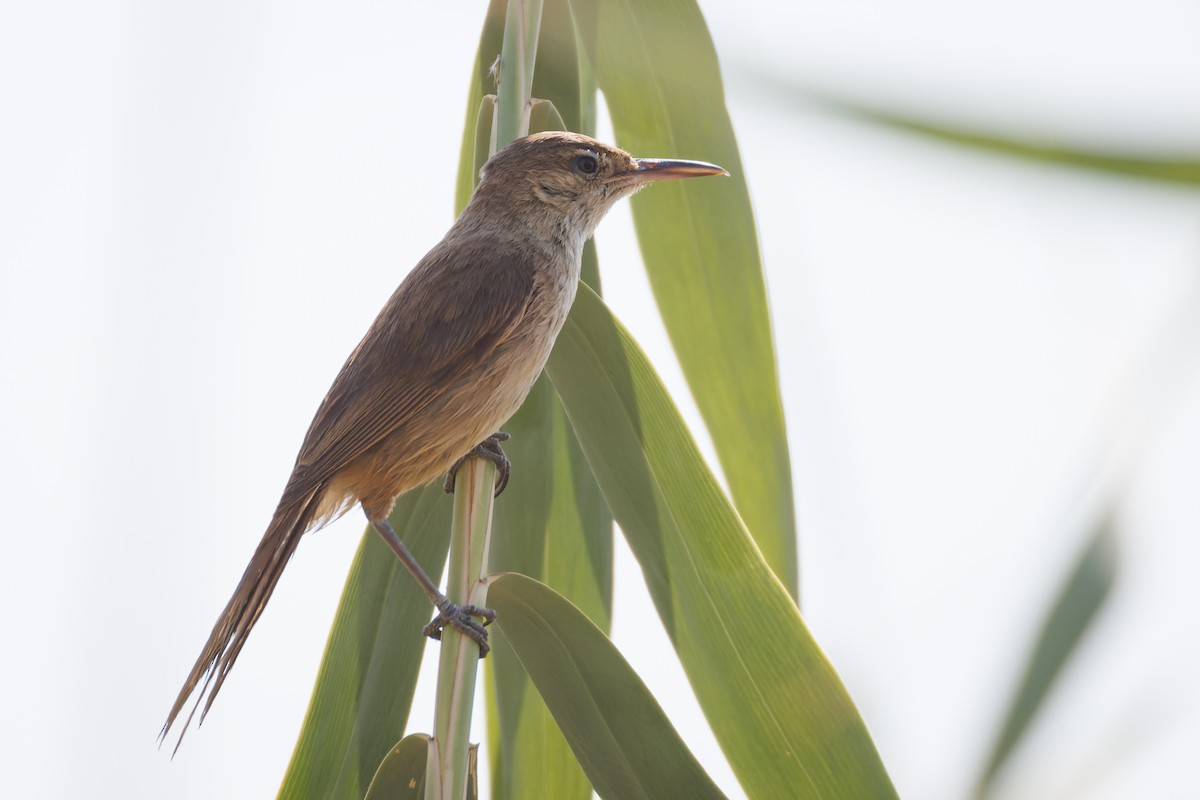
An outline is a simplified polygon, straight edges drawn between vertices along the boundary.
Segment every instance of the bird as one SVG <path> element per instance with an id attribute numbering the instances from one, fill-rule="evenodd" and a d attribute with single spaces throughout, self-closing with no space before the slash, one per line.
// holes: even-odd
<path id="1" fill-rule="evenodd" d="M 418 564 L 387 520 L 397 497 L 446 475 L 446 491 L 453 489 L 455 471 L 466 457 L 479 456 L 497 463 L 496 493 L 508 482 L 509 465 L 500 443 L 508 437 L 497 429 L 518 410 L 543 368 L 572 305 L 580 279 L 582 248 L 608 210 L 619 200 L 658 180 L 729 174 L 708 162 L 634 157 L 623 150 L 578 133 L 550 131 L 519 138 L 484 163 L 473 196 L 441 241 L 407 274 L 342 367 L 312 420 L 278 505 L 255 552 L 175 700 L 158 738 L 161 745 L 193 694 L 200 690 L 179 734 L 176 751 L 198 709 L 204 719 L 302 537 L 360 504 L 369 522 L 423 588 L 437 612 L 423 633 L 438 639 L 447 624 L 479 643 L 481 658 L 488 653 L 486 625 L 496 617 L 491 610 L 452 603 Z"/>

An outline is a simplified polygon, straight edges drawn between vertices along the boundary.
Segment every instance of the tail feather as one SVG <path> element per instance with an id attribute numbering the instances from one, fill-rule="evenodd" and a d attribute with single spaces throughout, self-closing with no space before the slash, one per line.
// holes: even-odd
<path id="1" fill-rule="evenodd" d="M 173 752 L 177 751 L 197 709 L 201 709 L 199 724 L 203 720 L 271 595 L 285 567 L 295 550 L 303 533 L 312 525 L 319 508 L 323 486 L 293 502 L 281 504 L 227 605 L 215 624 L 208 640 L 184 684 L 159 735 L 159 744 L 163 742 L 192 694 L 200 686 L 199 694 L 183 725 Z"/>

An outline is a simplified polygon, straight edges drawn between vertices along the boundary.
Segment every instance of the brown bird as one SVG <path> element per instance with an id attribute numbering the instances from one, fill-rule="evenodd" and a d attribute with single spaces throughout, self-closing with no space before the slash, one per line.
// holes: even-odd
<path id="1" fill-rule="evenodd" d="M 191 695 L 204 681 L 179 740 L 202 702 L 204 718 L 302 536 L 360 503 L 369 521 L 421 585 L 438 611 L 424 633 L 438 639 L 445 624 L 454 626 L 479 643 L 482 657 L 488 649 L 485 625 L 495 618 L 493 611 L 452 603 L 420 567 L 386 520 L 397 496 L 448 473 L 446 488 L 452 492 L 454 472 L 463 458 L 475 454 L 498 462 L 497 494 L 507 481 L 507 461 L 498 443 L 508 436 L 492 433 L 517 411 L 543 367 L 576 295 L 584 243 L 613 204 L 654 180 L 728 174 L 721 167 L 701 162 L 636 158 L 579 133 L 547 132 L 516 140 L 484 164 L 475 194 L 446 235 L 403 280 L 338 374 L 311 423 L 279 505 L 248 566 L 184 684 L 159 737 L 164 739 Z"/>

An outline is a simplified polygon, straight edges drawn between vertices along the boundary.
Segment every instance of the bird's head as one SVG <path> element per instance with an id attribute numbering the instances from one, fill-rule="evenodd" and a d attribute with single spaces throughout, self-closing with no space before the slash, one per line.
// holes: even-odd
<path id="1" fill-rule="evenodd" d="M 705 162 L 661 159 L 635 158 L 625 151 L 581 134 L 555 131 L 539 133 L 514 141 L 491 158 L 483 167 L 476 197 L 507 206 L 512 212 L 581 238 L 580 243 L 588 237 L 614 203 L 656 180 L 729 174 L 722 168 Z"/>

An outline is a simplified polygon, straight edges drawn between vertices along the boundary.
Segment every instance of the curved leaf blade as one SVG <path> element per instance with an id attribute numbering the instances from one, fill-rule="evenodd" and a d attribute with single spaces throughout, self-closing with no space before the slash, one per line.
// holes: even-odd
<path id="1" fill-rule="evenodd" d="M 498 611 L 497 623 L 547 704 L 600 797 L 627 800 L 684 797 L 697 799 L 725 798 L 687 748 L 652 695 L 604 633 L 566 599 L 542 583 L 514 572 L 493 579 L 489 586 L 489 598 Z"/>
<path id="2" fill-rule="evenodd" d="M 583 286 L 546 367 L 608 503 L 642 567 L 649 589 L 701 706 L 733 769 L 750 797 L 891 798 L 895 793 L 867 730 L 845 688 L 805 626 L 793 601 L 766 562 L 705 464 L 677 410 L 644 355 L 595 294 Z"/>
<path id="3" fill-rule="evenodd" d="M 722 81 L 713 44 L 699 7 L 691 0 L 613 0 L 596 4 L 595 74 L 609 108 L 619 144 L 637 156 L 693 158 L 717 163 L 729 170 L 732 178 L 695 183 L 673 181 L 634 196 L 632 206 L 639 242 L 654 295 L 674 349 L 712 439 L 735 505 L 766 559 L 794 598 L 798 597 L 798 569 L 790 463 L 760 251 L 739 152 L 725 103 Z"/>

